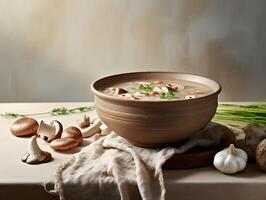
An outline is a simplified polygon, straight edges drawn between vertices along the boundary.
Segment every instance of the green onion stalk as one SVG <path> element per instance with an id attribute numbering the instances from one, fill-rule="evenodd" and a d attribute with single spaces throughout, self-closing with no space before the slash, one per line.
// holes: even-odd
<path id="1" fill-rule="evenodd" d="M 215 115 L 212 121 L 231 126 L 236 127 L 242 127 L 248 124 L 257 123 L 257 124 L 266 125 L 266 104 L 248 105 L 242 106 L 244 105 L 223 104 L 219 104 Z"/>

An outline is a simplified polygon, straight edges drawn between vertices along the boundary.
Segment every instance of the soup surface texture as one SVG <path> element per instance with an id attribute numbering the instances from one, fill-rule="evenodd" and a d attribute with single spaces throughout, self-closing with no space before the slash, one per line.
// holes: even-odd
<path id="1" fill-rule="evenodd" d="M 183 100 L 187 99 L 187 100 L 200 97 L 207 96 L 213 92 L 212 88 L 206 85 L 199 83 L 191 81 L 185 80 L 141 80 L 139 81 L 124 82 L 99 90 L 103 93 L 112 96 L 120 98 L 130 99 L 138 101 L 138 100 L 149 101 L 157 101 L 178 100 Z"/>

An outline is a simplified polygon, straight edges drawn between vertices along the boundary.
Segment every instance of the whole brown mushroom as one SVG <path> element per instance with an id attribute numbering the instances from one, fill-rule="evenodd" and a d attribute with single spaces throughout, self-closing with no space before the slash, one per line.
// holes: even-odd
<path id="1" fill-rule="evenodd" d="M 250 124 L 243 128 L 243 130 L 245 133 L 245 138 L 242 145 L 243 150 L 245 150 L 248 155 L 248 157 L 249 161 L 253 161 L 253 163 L 256 159 L 256 150 L 259 143 L 265 138 L 266 138 L 266 132 L 264 127 L 258 124 Z"/>
<path id="2" fill-rule="evenodd" d="M 61 136 L 61 138 L 56 139 L 51 142 L 50 145 L 51 148 L 58 151 L 64 151 L 69 150 L 80 145 L 83 141 L 83 137 L 81 132 L 79 128 L 72 126 L 71 126 L 64 130 Z"/>
<path id="3" fill-rule="evenodd" d="M 265 139 L 261 141 L 257 147 L 256 152 L 256 162 L 259 168 L 264 171 L 266 172 L 266 139 Z"/>
<path id="4" fill-rule="evenodd" d="M 61 136 L 61 138 L 72 138 L 76 140 L 78 140 L 78 142 L 80 145 L 83 141 L 83 137 L 81 132 L 79 128 L 73 126 L 69 126 L 71 127 L 66 128 L 63 132 Z"/>
<path id="5" fill-rule="evenodd" d="M 55 150 L 58 151 L 64 151 L 69 150 L 73 148 L 78 146 L 79 145 L 79 141 L 73 138 L 68 137 L 66 138 L 59 138 L 54 140 L 50 143 L 50 147 Z"/>
<path id="6" fill-rule="evenodd" d="M 23 117 L 15 121 L 12 125 L 10 129 L 11 133 L 16 136 L 19 137 L 28 136 L 36 134 L 39 126 L 38 122 L 35 119 L 27 117 Z"/>

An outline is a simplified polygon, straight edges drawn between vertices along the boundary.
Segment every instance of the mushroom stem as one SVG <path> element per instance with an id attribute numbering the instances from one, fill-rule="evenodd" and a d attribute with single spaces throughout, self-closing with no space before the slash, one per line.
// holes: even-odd
<path id="1" fill-rule="evenodd" d="M 42 151 L 38 145 L 37 142 L 37 137 L 36 135 L 32 137 L 31 136 L 28 146 L 28 152 L 30 155 L 38 157 L 38 154 L 39 156 L 42 152 Z"/>
<path id="2" fill-rule="evenodd" d="M 81 130 L 82 136 L 85 137 L 89 137 L 95 134 L 100 132 L 101 131 L 100 127 L 102 123 L 100 119 L 96 119 L 88 128 Z"/>
<path id="3" fill-rule="evenodd" d="M 84 114 L 83 121 L 82 120 L 79 124 L 79 127 L 83 129 L 84 128 L 85 128 L 89 127 L 91 122 L 90 121 L 90 117 L 87 117 L 86 114 Z"/>
<path id="4" fill-rule="evenodd" d="M 28 152 L 23 156 L 21 160 L 29 164 L 37 164 L 47 162 L 53 159 L 50 153 L 45 151 L 42 151 L 38 145 L 37 140 L 37 136 L 35 135 L 30 139 L 28 147 Z"/>

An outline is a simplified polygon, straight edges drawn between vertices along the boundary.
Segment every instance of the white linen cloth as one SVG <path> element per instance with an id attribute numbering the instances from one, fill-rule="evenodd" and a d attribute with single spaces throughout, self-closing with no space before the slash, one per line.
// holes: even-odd
<path id="1" fill-rule="evenodd" d="M 174 153 L 182 153 L 190 149 L 195 146 L 219 146 L 224 131 L 219 131 L 222 126 L 216 123 L 211 122 L 206 128 L 188 139 L 178 148 L 170 147 L 154 149 L 149 149 L 137 147 L 130 144 L 123 138 L 112 132 L 108 135 L 92 143 L 80 152 L 74 155 L 72 159 L 67 162 L 60 165 L 57 170 L 53 182 L 55 188 L 49 192 L 54 192 L 60 195 L 60 199 L 72 200 L 73 199 L 86 200 L 84 199 L 93 200 L 95 199 L 100 200 L 115 200 L 119 199 L 126 200 L 136 200 L 140 199 L 147 200 L 165 200 L 165 188 L 162 170 L 162 166 Z"/>

